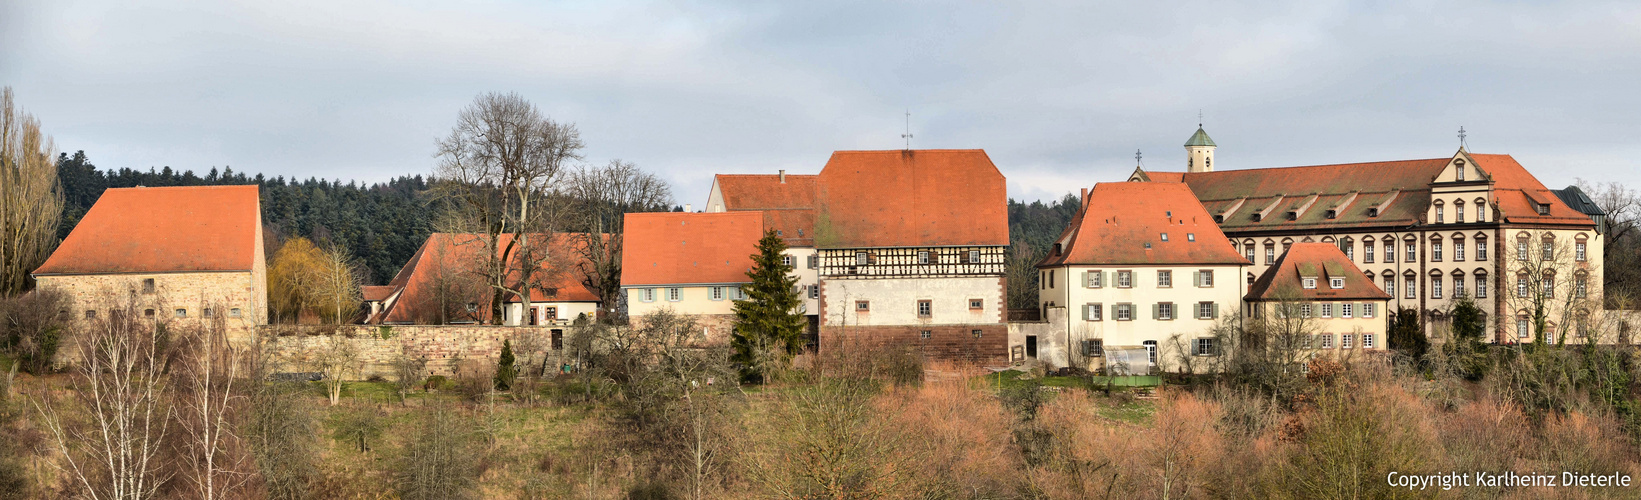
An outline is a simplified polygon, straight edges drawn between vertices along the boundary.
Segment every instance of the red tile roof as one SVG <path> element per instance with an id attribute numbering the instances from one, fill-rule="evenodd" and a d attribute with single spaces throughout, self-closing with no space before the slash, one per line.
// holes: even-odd
<path id="1" fill-rule="evenodd" d="M 777 230 L 789 246 L 802 247 L 814 247 L 815 202 L 817 175 L 785 175 L 786 181 L 781 183 L 781 175 L 754 174 L 744 175 L 719 174 L 715 178 L 715 183 L 723 197 L 726 211 L 761 211 L 764 215 L 764 227 Z"/>
<path id="2" fill-rule="evenodd" d="M 260 228 L 259 187 L 249 186 L 149 187 L 107 189 L 58 248 L 34 273 L 42 275 L 208 271 L 245 271 L 253 269 L 257 255 L 257 239 Z"/>
<path id="3" fill-rule="evenodd" d="M 1089 193 L 1082 210 L 1056 242 L 1061 243 L 1061 254 L 1046 256 L 1038 266 L 1128 264 L 1205 264 L 1250 265 L 1231 244 L 1185 185 L 1175 183 L 1120 182 L 1097 184 Z M 1168 234 L 1168 241 L 1162 241 L 1163 234 Z"/>
<path id="4" fill-rule="evenodd" d="M 764 233 L 763 214 L 759 212 L 673 213 L 630 213 L 625 215 L 622 260 L 622 286 L 728 283 L 750 282 L 746 274 L 752 266 L 751 255 L 757 251 L 757 242 Z"/>
<path id="5" fill-rule="evenodd" d="M 1344 227 L 1408 226 L 1421 222 L 1431 198 L 1431 183 L 1451 161 L 1451 157 L 1426 159 L 1310 166 L 1179 173 L 1173 172 L 1143 172 L 1152 182 L 1168 182 L 1176 176 L 1189 186 L 1211 214 L 1225 216 L 1221 226 L 1227 232 Z M 1509 222 L 1594 225 L 1591 220 L 1565 205 L 1510 156 L 1466 153 L 1494 183 L 1495 203 Z M 1531 203 L 1534 195 L 1550 203 L 1551 213 L 1540 217 Z M 1288 212 L 1309 201 L 1314 194 L 1317 199 L 1295 220 L 1288 220 Z M 1272 209 L 1257 221 L 1251 215 L 1267 207 Z M 1326 218 L 1327 209 L 1339 207 L 1334 219 Z M 1377 216 L 1370 216 L 1369 209 L 1382 206 Z"/>
<path id="6" fill-rule="evenodd" d="M 391 295 L 396 288 L 392 286 L 362 286 L 361 290 L 362 300 L 369 302 L 384 301 Z"/>
<path id="7" fill-rule="evenodd" d="M 488 306 L 492 293 L 475 269 L 484 263 L 479 257 L 486 247 L 484 235 L 471 234 L 433 233 L 389 284 L 390 288 L 403 291 L 382 315 L 382 322 L 409 323 L 421 320 L 421 309 L 437 300 L 437 288 L 441 279 L 465 281 L 469 286 L 452 288 L 468 291 L 463 300 L 481 305 L 472 319 L 482 322 L 489 318 Z M 532 302 L 597 302 L 599 298 L 596 292 L 582 284 L 581 264 L 585 261 L 579 252 L 585 235 L 578 233 L 556 233 L 549 235 L 532 235 L 532 238 L 549 238 L 548 255 L 538 276 L 545 276 L 544 287 L 556 289 L 556 295 L 549 297 L 540 290 L 532 290 Z M 504 235 L 499 238 L 497 253 L 511 240 L 511 235 Z M 514 295 L 507 302 L 519 302 Z"/>
<path id="8" fill-rule="evenodd" d="M 1387 300 L 1392 298 L 1379 288 L 1348 259 L 1338 247 L 1328 243 L 1293 243 L 1280 258 L 1259 277 L 1251 287 L 1245 298 L 1253 301 L 1286 300 L 1315 301 L 1342 300 Z M 1335 289 L 1330 286 L 1330 278 L 1343 277 L 1345 281 L 1343 288 Z M 1303 278 L 1317 278 L 1316 287 L 1309 289 L 1303 287 Z"/>
<path id="9" fill-rule="evenodd" d="M 836 151 L 818 177 L 815 228 L 817 245 L 824 248 L 895 247 L 974 245 L 1009 245 L 1005 179 L 983 150 Z"/>

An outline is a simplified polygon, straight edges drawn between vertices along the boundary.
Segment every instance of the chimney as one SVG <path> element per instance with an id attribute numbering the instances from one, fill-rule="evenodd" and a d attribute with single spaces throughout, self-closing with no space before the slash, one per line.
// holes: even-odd
<path id="1" fill-rule="evenodd" d="M 685 204 L 684 206 L 684 210 L 682 210 L 686 213 L 692 213 L 692 204 Z"/>
<path id="2" fill-rule="evenodd" d="M 786 183 L 786 172 L 784 169 L 780 170 L 779 171 L 779 179 L 782 184 Z"/>
<path id="3" fill-rule="evenodd" d="M 1079 201 L 1081 205 L 1087 205 L 1088 188 L 1085 187 L 1081 189 L 1081 195 Z"/>

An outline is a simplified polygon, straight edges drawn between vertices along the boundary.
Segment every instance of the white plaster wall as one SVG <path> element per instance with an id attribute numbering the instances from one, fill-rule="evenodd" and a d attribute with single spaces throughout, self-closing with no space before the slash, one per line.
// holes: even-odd
<path id="1" fill-rule="evenodd" d="M 822 283 L 826 317 L 822 318 L 823 324 L 828 326 L 857 325 L 861 326 L 908 325 L 1002 324 L 1005 316 L 1001 277 L 986 277 L 900 278 L 870 279 L 831 279 Z M 931 317 L 921 319 L 917 314 L 918 300 L 931 300 Z M 870 311 L 857 314 L 855 302 L 861 300 L 870 301 Z M 969 308 L 969 299 L 981 299 L 982 307 L 976 311 Z"/>
<path id="2" fill-rule="evenodd" d="M 1039 337 L 1039 357 L 1064 366 L 1066 362 L 1085 367 L 1093 360 L 1084 359 L 1078 347 L 1083 339 L 1104 339 L 1104 346 L 1141 346 L 1147 339 L 1159 343 L 1159 359 L 1167 368 L 1169 339 L 1177 334 L 1184 341 L 1211 335 L 1211 330 L 1220 320 L 1197 318 L 1195 307 L 1198 302 L 1213 302 L 1219 304 L 1219 319 L 1229 318 L 1241 311 L 1241 297 L 1246 293 L 1245 266 L 1216 266 L 1072 266 L 1056 268 L 1055 288 L 1041 291 L 1044 303 L 1051 300 L 1064 309 L 1066 319 L 1050 338 Z M 1152 320 L 1152 304 L 1171 301 L 1175 306 L 1174 320 Z M 1108 271 L 1107 281 L 1099 288 L 1083 287 L 1083 272 Z M 1214 271 L 1214 287 L 1196 287 L 1193 274 L 1201 269 Z M 1082 308 L 1088 303 L 1101 303 L 1103 316 L 1100 321 L 1084 320 Z M 1116 321 L 1115 305 L 1128 302 L 1134 306 L 1133 320 Z M 1134 273 L 1133 287 L 1116 287 L 1117 271 L 1128 270 Z M 1172 271 L 1172 287 L 1158 287 L 1158 270 Z"/>

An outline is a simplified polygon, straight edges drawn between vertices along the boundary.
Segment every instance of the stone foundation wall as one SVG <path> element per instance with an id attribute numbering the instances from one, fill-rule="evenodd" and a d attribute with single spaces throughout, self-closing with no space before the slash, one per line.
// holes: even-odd
<path id="1" fill-rule="evenodd" d="M 977 325 L 882 326 L 822 326 L 820 334 L 821 351 L 842 346 L 853 348 L 875 348 L 909 346 L 914 347 L 929 360 L 974 363 L 993 366 L 1006 364 L 1008 360 L 1007 350 L 1009 333 L 1008 325 L 1001 324 L 983 324 Z M 929 339 L 922 338 L 923 331 L 929 331 Z M 978 339 L 974 335 L 975 330 L 982 332 Z"/>
<path id="2" fill-rule="evenodd" d="M 571 327 L 518 327 L 481 325 L 321 326 L 270 325 L 259 329 L 273 344 L 274 357 L 284 365 L 278 371 L 291 372 L 312 371 L 308 367 L 317 353 L 325 352 L 332 342 L 347 342 L 358 356 L 360 370 L 350 378 L 365 379 L 374 375 L 392 379 L 394 362 L 399 359 L 425 357 L 428 361 L 426 375 L 455 376 L 464 362 L 486 369 L 494 366 L 505 340 L 512 340 L 515 354 L 520 363 L 531 362 L 540 363 L 543 357 L 555 365 L 566 355 L 572 331 Z M 552 339 L 555 332 L 560 336 L 559 349 L 554 351 Z M 530 356 L 531 344 L 538 345 L 541 356 Z"/>
<path id="3" fill-rule="evenodd" d="M 702 330 L 705 344 L 715 346 L 729 344 L 735 324 L 735 316 L 731 314 L 694 314 L 689 316 L 693 317 L 697 324 Z M 630 324 L 635 328 L 642 328 L 646 316 L 630 316 Z"/>

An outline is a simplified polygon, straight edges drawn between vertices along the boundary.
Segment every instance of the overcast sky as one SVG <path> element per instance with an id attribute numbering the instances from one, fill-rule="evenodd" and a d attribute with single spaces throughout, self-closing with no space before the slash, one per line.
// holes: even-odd
<path id="1" fill-rule="evenodd" d="M 588 162 L 626 159 L 672 180 L 679 202 L 703 205 L 713 173 L 817 173 L 834 149 L 900 149 L 909 108 L 913 148 L 983 148 L 1008 178 L 1011 197 L 1052 198 L 1096 182 L 1121 180 L 1133 167 L 1136 148 L 1152 170 L 1184 170 L 1184 142 L 1196 128 L 1198 111 L 1218 147 L 1216 169 L 1231 169 L 1450 156 L 1462 124 L 1474 152 L 1512 154 L 1553 189 L 1582 178 L 1641 186 L 1641 7 L 1636 3 L 1307 1 L 1279 7 L 1271 2 L 996 2 L 1008 5 L 866 2 L 388 2 L 286 1 L 116 2 L 0 0 L 0 85 L 9 85 L 65 152 L 83 149 L 100 168 L 170 167 L 204 172 L 215 166 L 274 175 L 379 181 L 403 174 L 430 174 L 435 139 L 449 131 L 459 109 L 483 91 L 517 91 L 558 120 L 579 125 Z"/>

